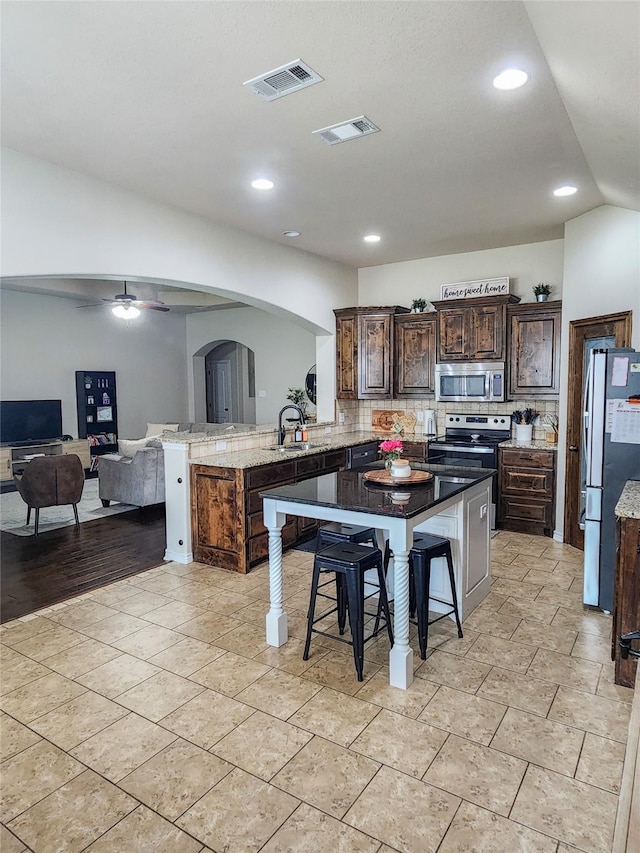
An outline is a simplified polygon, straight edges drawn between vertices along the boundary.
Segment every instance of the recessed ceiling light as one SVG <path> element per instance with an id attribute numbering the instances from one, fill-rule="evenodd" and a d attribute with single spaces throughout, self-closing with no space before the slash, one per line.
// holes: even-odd
<path id="1" fill-rule="evenodd" d="M 382 238 L 378 235 L 374 234 L 369 234 L 371 235 L 368 235 L 363 238 L 365 242 L 372 243 L 376 243 L 380 241 L 381 239 Z"/>
<path id="2" fill-rule="evenodd" d="M 559 187 L 553 191 L 553 195 L 557 197 L 565 197 L 573 195 L 577 192 L 577 187 L 570 185 L 566 185 Z"/>
<path id="3" fill-rule="evenodd" d="M 522 70 L 516 69 L 506 69 L 494 78 L 493 82 L 493 86 L 500 90 L 510 90 L 518 88 L 524 85 L 528 79 L 528 74 Z"/>
<path id="4" fill-rule="evenodd" d="M 295 230 L 288 230 L 283 232 L 283 236 L 291 238 L 295 238 L 300 236 L 300 232 Z"/>
<path id="5" fill-rule="evenodd" d="M 268 190 L 273 189 L 274 185 L 273 181 L 263 178 L 252 180 L 251 185 L 252 187 L 259 190 Z"/>

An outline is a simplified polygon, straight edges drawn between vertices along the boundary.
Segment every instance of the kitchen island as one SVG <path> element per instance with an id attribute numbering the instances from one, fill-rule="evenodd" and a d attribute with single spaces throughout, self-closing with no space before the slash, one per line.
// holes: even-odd
<path id="1" fill-rule="evenodd" d="M 490 528 L 491 482 L 494 471 L 490 469 L 467 468 L 422 464 L 413 468 L 434 474 L 425 484 L 382 487 L 365 481 L 363 469 L 343 471 L 313 477 L 304 481 L 262 491 L 264 524 L 268 530 L 270 593 L 270 609 L 266 619 L 266 642 L 273 646 L 282 646 L 288 640 L 287 617 L 283 607 L 282 550 L 282 531 L 289 516 L 347 523 L 377 528 L 380 539 L 387 536 L 393 555 L 393 569 L 390 575 L 390 591 L 394 599 L 394 645 L 390 652 L 390 685 L 406 689 L 413 681 L 413 653 L 409 645 L 409 575 L 408 558 L 415 530 L 448 537 L 451 541 L 462 620 L 480 603 L 490 590 Z M 430 590 L 440 598 L 449 595 L 448 577 L 440 561 L 434 562 Z M 365 470 L 383 468 L 382 463 L 376 463 Z"/>

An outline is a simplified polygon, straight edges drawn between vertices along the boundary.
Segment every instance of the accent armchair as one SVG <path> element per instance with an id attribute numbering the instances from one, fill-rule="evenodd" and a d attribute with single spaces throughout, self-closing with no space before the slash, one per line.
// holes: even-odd
<path id="1" fill-rule="evenodd" d="M 164 471 L 164 452 L 159 441 L 151 441 L 149 446 L 142 447 L 136 451 L 132 458 L 114 454 L 104 455 L 100 459 L 98 471 L 99 483 L 99 496 L 104 507 L 108 507 L 111 501 L 142 507 L 164 502 L 165 498 Z"/>
<path id="2" fill-rule="evenodd" d="M 79 526 L 77 505 L 82 495 L 85 477 L 81 460 L 75 453 L 67 455 L 52 455 L 34 458 L 26 467 L 21 475 L 15 475 L 14 479 L 18 492 L 27 505 L 27 526 L 30 522 L 31 510 L 35 508 L 35 535 L 38 535 L 39 518 L 40 508 L 72 504 L 75 518 L 75 526 Z"/>

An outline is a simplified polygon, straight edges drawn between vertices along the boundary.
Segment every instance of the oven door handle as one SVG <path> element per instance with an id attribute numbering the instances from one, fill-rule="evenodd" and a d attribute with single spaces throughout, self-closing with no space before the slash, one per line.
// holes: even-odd
<path id="1" fill-rule="evenodd" d="M 433 449 L 452 451 L 465 454 L 492 454 L 496 451 L 492 448 L 482 447 L 463 447 L 459 445 L 438 444 Z"/>

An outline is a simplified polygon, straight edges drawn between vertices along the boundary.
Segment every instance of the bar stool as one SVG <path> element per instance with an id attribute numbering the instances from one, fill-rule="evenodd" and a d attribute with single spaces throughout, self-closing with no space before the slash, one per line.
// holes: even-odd
<path id="1" fill-rule="evenodd" d="M 316 542 L 316 553 L 333 544 L 340 542 L 348 542 L 359 544 L 370 542 L 373 548 L 377 548 L 376 532 L 374 528 L 336 522 L 331 522 L 318 528 Z M 346 619 L 346 601 L 345 580 L 343 575 L 337 573 L 335 577 L 336 593 L 336 599 L 338 607 L 338 620 L 340 635 L 344 635 Z"/>
<path id="2" fill-rule="evenodd" d="M 426 655 L 429 625 L 454 614 L 459 638 L 463 638 L 463 633 L 459 613 L 456 587 L 450 541 L 446 538 L 424 533 L 414 534 L 412 549 L 409 554 L 410 582 L 410 616 L 417 615 L 418 635 L 421 659 L 426 660 Z M 452 601 L 445 601 L 430 594 L 431 560 L 445 556 L 447 563 L 451 589 Z M 451 605 L 451 609 L 429 621 L 429 600 L 447 605 Z"/>
<path id="3" fill-rule="evenodd" d="M 384 625 L 393 644 L 393 636 L 383 566 L 382 552 L 377 548 L 371 548 L 360 544 L 348 542 L 337 542 L 315 554 L 314 561 L 307 630 L 303 659 L 308 660 L 312 632 L 333 638 L 352 646 L 358 681 L 363 681 L 364 651 L 364 643 L 378 634 L 381 612 L 384 617 Z M 318 590 L 332 581 L 319 584 L 321 572 L 332 572 L 343 577 L 346 603 L 351 629 L 352 640 L 349 641 L 315 628 L 316 623 L 339 611 L 339 605 L 315 619 L 316 596 L 331 598 Z M 365 596 L 365 573 L 373 568 L 377 569 L 379 592 L 378 608 L 376 613 L 365 612 L 365 601 L 376 593 Z M 376 626 L 373 633 L 365 639 L 364 634 L 364 615 L 376 616 Z"/>

